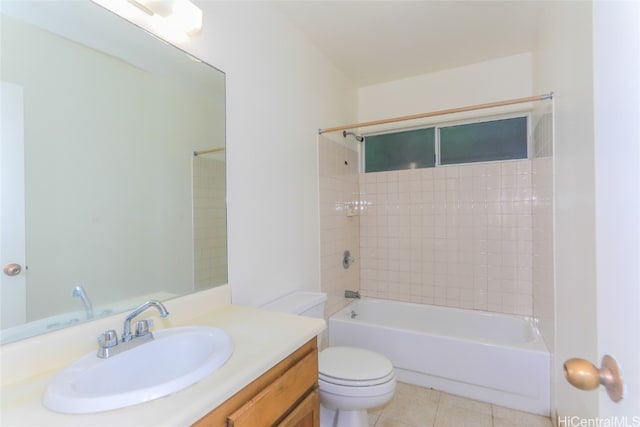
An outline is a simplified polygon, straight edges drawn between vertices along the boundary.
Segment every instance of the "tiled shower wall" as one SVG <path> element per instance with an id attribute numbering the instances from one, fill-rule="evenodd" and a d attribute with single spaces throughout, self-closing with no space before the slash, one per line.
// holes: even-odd
<path id="1" fill-rule="evenodd" d="M 550 108 L 534 113 L 533 160 L 527 160 L 472 164 L 380 173 L 358 174 L 356 147 L 348 147 L 324 137 L 320 137 L 321 275 L 322 290 L 328 294 L 327 316 L 349 303 L 342 297 L 345 289 L 360 289 L 363 296 L 533 316 L 540 319 L 540 327 L 548 346 L 552 350 L 554 315 L 553 219 L 553 147 L 552 114 Z M 341 267 L 342 252 L 348 248 L 358 260 L 348 271 Z M 347 206 L 359 206 L 358 216 L 347 217 Z"/>
<path id="2" fill-rule="evenodd" d="M 360 184 L 363 209 L 361 213 L 361 291 L 364 296 L 524 315 L 532 315 L 532 180 L 530 160 L 521 160 L 398 171 L 361 174 Z"/>
<path id="3" fill-rule="evenodd" d="M 328 299 L 325 309 L 328 316 L 339 310 L 349 302 L 344 297 L 344 290 L 357 290 L 360 282 L 360 218 L 357 211 L 359 197 L 358 180 L 358 156 L 356 147 L 350 147 L 348 139 L 343 143 L 334 141 L 324 136 L 319 136 L 320 197 L 321 287 L 323 292 L 327 293 Z M 347 269 L 343 268 L 342 260 L 345 249 L 350 251 L 356 262 Z"/>
<path id="4" fill-rule="evenodd" d="M 227 276 L 226 225 L 226 198 L 225 161 L 200 157 L 193 157 L 193 195 L 194 235 L 194 281 L 196 289 L 205 289 L 217 284 L 223 284 L 228 282 Z"/>

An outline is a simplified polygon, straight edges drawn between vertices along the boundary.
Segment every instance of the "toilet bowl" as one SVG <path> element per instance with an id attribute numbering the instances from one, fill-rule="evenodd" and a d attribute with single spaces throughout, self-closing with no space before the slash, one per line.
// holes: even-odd
<path id="1" fill-rule="evenodd" d="M 353 347 L 329 347 L 319 352 L 319 365 L 318 380 L 320 395 L 320 427 L 368 427 L 367 410 L 385 404 L 391 400 L 395 391 L 396 381 L 392 363 L 385 356 L 369 350 Z M 265 309 L 318 318 L 323 317 L 326 294 L 310 292 L 293 292 L 261 307 Z"/>
<path id="2" fill-rule="evenodd" d="M 386 404 L 393 396 L 395 390 L 396 382 L 392 364 L 387 358 L 377 353 L 364 349 L 352 347 L 329 347 L 319 353 L 319 383 L 321 407 L 321 427 L 368 426 L 367 409 L 373 408 Z"/>

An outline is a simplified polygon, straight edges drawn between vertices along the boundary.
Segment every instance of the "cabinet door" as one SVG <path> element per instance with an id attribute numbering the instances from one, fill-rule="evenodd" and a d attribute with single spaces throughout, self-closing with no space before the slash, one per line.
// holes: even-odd
<path id="1" fill-rule="evenodd" d="M 320 427 L 319 400 L 319 390 L 317 387 L 280 423 L 279 423 L 277 427 Z"/>
<path id="2" fill-rule="evenodd" d="M 318 353 L 314 351 L 306 356 L 240 408 L 228 417 L 228 427 L 251 427 L 272 426 L 280 419 L 291 412 L 297 402 L 317 385 Z"/>

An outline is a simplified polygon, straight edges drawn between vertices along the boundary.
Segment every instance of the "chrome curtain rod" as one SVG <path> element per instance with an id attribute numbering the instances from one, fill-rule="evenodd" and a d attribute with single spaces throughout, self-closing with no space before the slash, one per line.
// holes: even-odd
<path id="1" fill-rule="evenodd" d="M 545 100 L 553 98 L 553 92 L 549 92 L 551 93 L 527 97 L 474 105 L 430 112 L 385 119 L 371 121 L 336 127 L 321 129 L 317 130 L 319 134 L 337 131 L 342 131 L 364 127 L 384 124 L 425 118 L 462 112 L 498 107 L 522 103 L 532 102 Z"/>
<path id="2" fill-rule="evenodd" d="M 226 149 L 223 147 L 219 147 L 221 148 L 216 148 L 203 150 L 199 151 L 194 151 L 193 154 L 195 156 L 216 152 L 223 151 Z"/>

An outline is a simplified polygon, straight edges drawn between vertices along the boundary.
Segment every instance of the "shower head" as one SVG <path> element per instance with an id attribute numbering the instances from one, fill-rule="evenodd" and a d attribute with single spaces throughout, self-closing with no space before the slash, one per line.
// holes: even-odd
<path id="1" fill-rule="evenodd" d="M 348 135 L 352 135 L 357 141 L 362 142 L 364 141 L 364 137 L 360 135 L 358 135 L 352 132 L 343 131 L 343 136 L 345 139 Z"/>

